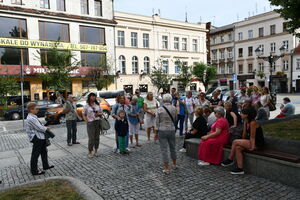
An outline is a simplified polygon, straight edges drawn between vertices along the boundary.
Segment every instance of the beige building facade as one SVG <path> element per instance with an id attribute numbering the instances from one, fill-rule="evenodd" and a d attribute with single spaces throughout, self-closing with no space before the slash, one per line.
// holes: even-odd
<path id="1" fill-rule="evenodd" d="M 206 47 L 206 34 L 207 32 L 205 24 L 195 24 L 171 20 L 161 18 L 159 15 L 147 16 L 119 12 L 115 12 L 115 18 L 118 23 L 115 30 L 116 56 L 116 69 L 118 73 L 117 83 L 117 88 L 121 90 L 123 89 L 132 94 L 137 88 L 144 92 L 154 91 L 156 94 L 157 90 L 152 84 L 148 75 L 154 67 L 162 67 L 163 70 L 174 78 L 180 73 L 179 62 L 185 65 L 191 66 L 197 62 L 201 62 L 206 63 L 207 50 Z M 198 81 L 194 81 L 189 88 L 182 88 L 176 81 L 172 81 L 169 89 L 173 87 L 177 88 L 182 91 L 189 90 L 198 90 L 199 87 L 202 87 Z"/>

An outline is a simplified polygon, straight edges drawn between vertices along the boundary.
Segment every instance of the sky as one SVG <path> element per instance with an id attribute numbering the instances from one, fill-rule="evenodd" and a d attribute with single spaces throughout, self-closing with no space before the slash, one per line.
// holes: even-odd
<path id="1" fill-rule="evenodd" d="M 131 13 L 136 14 L 140 14 L 150 16 L 153 14 L 153 9 L 155 13 L 160 12 L 162 18 L 172 19 L 174 20 L 185 21 L 185 12 L 187 12 L 188 22 L 195 23 L 199 22 L 201 18 L 201 22 L 206 22 L 211 21 L 214 26 L 221 26 L 229 24 L 234 22 L 243 20 L 243 19 L 253 15 L 259 14 L 271 10 L 270 5 L 268 0 L 115 0 L 115 10 L 118 11 Z"/>

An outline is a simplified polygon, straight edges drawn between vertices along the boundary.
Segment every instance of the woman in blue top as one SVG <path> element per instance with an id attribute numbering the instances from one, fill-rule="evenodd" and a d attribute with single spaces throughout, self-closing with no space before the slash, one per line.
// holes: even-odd
<path id="1" fill-rule="evenodd" d="M 176 95 L 175 96 L 173 100 L 172 99 L 172 104 L 175 106 L 177 110 L 178 116 L 176 124 L 176 129 L 178 129 L 178 123 L 180 124 L 179 127 L 180 133 L 179 131 L 180 136 L 183 136 L 183 128 L 186 115 L 186 111 L 187 112 L 185 104 L 183 98 L 181 98 L 178 92 L 174 94 Z"/>
<path id="2" fill-rule="evenodd" d="M 139 123 L 139 118 L 140 108 L 138 104 L 137 105 L 138 100 L 138 98 L 137 96 L 133 96 L 130 104 L 127 108 L 126 112 L 128 117 L 129 132 L 130 142 L 131 146 L 133 143 L 133 135 L 135 136 L 136 144 L 135 146 L 139 147 L 142 145 L 139 145 L 138 141 Z"/>

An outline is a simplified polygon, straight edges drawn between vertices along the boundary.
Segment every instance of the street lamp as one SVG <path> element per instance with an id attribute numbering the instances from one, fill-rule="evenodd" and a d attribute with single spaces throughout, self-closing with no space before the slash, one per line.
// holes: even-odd
<path id="1" fill-rule="evenodd" d="M 272 91 L 272 75 L 273 69 L 275 72 L 275 67 L 274 63 L 280 58 L 283 57 L 285 52 L 286 52 L 287 48 L 284 44 L 280 49 L 281 55 L 277 56 L 278 55 L 272 55 L 272 53 L 271 51 L 269 56 L 262 56 L 264 52 L 263 53 L 263 49 L 260 45 L 255 51 L 256 55 L 257 55 L 258 59 L 261 59 L 268 62 L 270 67 L 270 71 L 269 84 L 269 89 L 271 93 Z"/>

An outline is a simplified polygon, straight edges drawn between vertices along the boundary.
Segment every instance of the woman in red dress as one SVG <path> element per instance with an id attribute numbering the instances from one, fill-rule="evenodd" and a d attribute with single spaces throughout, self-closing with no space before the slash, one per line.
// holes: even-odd
<path id="1" fill-rule="evenodd" d="M 229 126 L 228 121 L 224 118 L 225 112 L 224 108 L 219 106 L 214 109 L 215 115 L 217 119 L 213 125 L 212 124 L 211 130 L 209 134 L 202 137 L 201 136 L 201 141 L 199 145 L 198 156 L 198 165 L 203 166 L 213 164 L 220 164 L 222 161 L 223 153 L 223 149 L 224 145 L 228 143 L 229 135 Z"/>

